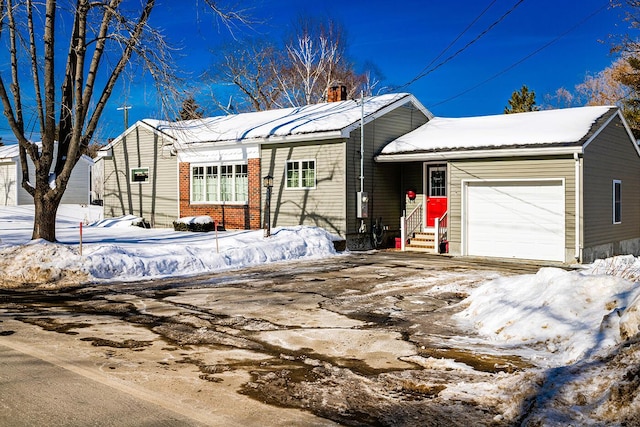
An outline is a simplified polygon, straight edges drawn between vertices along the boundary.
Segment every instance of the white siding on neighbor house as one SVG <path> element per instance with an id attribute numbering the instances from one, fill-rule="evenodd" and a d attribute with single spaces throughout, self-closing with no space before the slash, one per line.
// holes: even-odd
<path id="1" fill-rule="evenodd" d="M 81 159 L 77 164 L 72 172 L 69 182 L 61 201 L 62 204 L 88 204 L 90 201 L 90 185 L 91 165 Z"/>
<path id="2" fill-rule="evenodd" d="M 0 187 L 3 191 L 0 195 L 0 206 L 15 206 L 17 202 L 17 191 L 18 185 L 16 172 L 17 166 L 15 162 L 2 162 L 0 165 Z"/>
<path id="3" fill-rule="evenodd" d="M 77 163 L 72 172 L 66 189 L 61 200 L 61 204 L 89 204 L 90 200 L 90 175 L 91 161 L 83 156 Z M 27 191 L 22 188 L 20 181 L 22 174 L 22 170 L 19 163 L 14 163 L 15 174 L 16 178 L 15 190 L 16 198 L 14 205 L 33 205 L 33 198 Z M 35 168 L 31 160 L 32 159 L 28 159 L 30 182 L 35 182 Z M 17 158 L 15 162 L 20 162 Z"/>

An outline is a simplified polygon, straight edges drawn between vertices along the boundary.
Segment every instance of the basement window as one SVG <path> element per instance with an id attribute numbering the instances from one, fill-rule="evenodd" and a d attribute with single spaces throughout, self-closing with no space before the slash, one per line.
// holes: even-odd
<path id="1" fill-rule="evenodd" d="M 613 224 L 621 224 L 621 180 L 613 180 Z"/>

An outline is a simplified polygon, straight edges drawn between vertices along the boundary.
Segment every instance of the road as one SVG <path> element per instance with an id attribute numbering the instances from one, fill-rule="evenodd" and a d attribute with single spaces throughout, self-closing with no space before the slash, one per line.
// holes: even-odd
<path id="1" fill-rule="evenodd" d="M 452 342 L 464 334 L 450 318 L 470 288 L 497 276 L 535 272 L 540 265 L 466 260 L 391 251 L 346 254 L 328 259 L 275 264 L 212 275 L 131 283 L 94 284 L 71 290 L 52 292 L 0 292 L 0 425 L 217 425 L 234 426 L 419 425 L 508 425 L 500 409 L 472 401 L 455 401 L 439 397 L 449 384 L 464 381 L 491 381 L 492 375 L 527 371 L 527 363 L 509 355 L 486 354 L 481 348 L 452 350 Z M 458 372 L 429 365 L 434 358 L 449 358 L 472 368 Z"/>

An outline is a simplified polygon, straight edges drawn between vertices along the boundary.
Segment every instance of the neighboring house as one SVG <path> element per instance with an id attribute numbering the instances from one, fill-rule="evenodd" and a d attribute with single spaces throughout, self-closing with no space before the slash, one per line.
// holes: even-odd
<path id="1" fill-rule="evenodd" d="M 145 217 L 157 226 L 167 226 L 178 217 L 208 215 L 228 229 L 257 229 L 262 227 L 266 193 L 261 179 L 268 175 L 274 178 L 269 217 L 271 226 L 313 225 L 322 227 L 346 239 L 350 247 L 368 245 L 363 239 L 376 219 L 395 226 L 401 213 L 397 200 L 401 190 L 398 165 L 376 164 L 372 159 L 385 144 L 427 122 L 432 116 L 412 95 L 404 93 L 368 97 L 362 100 L 347 100 L 306 106 L 176 122 L 145 120 L 135 124 L 102 151 L 106 154 L 104 202 L 106 217 L 132 213 Z M 162 203 L 163 221 L 159 221 L 159 207 Z M 361 139 L 361 128 L 364 123 L 364 133 Z M 361 159 L 361 144 L 365 150 Z"/>
<path id="2" fill-rule="evenodd" d="M 408 238 L 407 247 L 426 245 L 420 232 L 432 232 L 444 241 L 435 247 L 456 255 L 481 256 L 558 261 L 567 263 L 586 262 L 618 254 L 640 254 L 640 150 L 619 110 L 614 107 L 583 107 L 506 115 L 449 119 L 435 118 L 416 130 L 400 137 L 386 146 L 376 158 L 379 164 L 400 165 L 398 177 L 410 197 L 395 201 L 406 210 L 404 244 Z"/>
<path id="3" fill-rule="evenodd" d="M 25 190 L 21 187 L 22 171 L 19 155 L 19 146 L 16 144 L 12 145 L 0 146 L 0 206 L 33 205 L 33 197 Z M 90 204 L 90 178 L 93 161 L 90 157 L 83 155 L 72 172 L 66 189 L 61 201 L 64 204 Z M 31 180 L 35 180 L 35 167 L 29 157 L 28 163 Z"/>

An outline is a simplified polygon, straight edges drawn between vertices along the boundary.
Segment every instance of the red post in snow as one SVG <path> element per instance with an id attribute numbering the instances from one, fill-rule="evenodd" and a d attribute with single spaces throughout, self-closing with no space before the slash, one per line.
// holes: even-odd
<path id="1" fill-rule="evenodd" d="M 219 249 L 218 234 L 218 222 L 216 221 L 214 221 L 215 234 L 216 238 L 216 249 L 217 253 L 219 253 Z"/>

